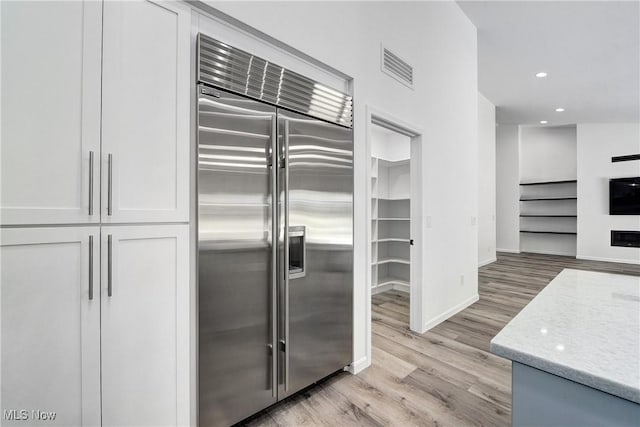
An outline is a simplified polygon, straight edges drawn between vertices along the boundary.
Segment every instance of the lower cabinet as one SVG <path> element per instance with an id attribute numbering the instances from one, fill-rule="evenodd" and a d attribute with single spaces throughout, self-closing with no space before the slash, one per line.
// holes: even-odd
<path id="1" fill-rule="evenodd" d="M 101 238 L 102 266 L 102 314 L 102 426 L 148 426 L 185 425 L 189 424 L 188 350 L 188 225 L 173 226 L 103 226 Z"/>
<path id="2" fill-rule="evenodd" d="M 1 229 L 0 234 L 0 280 L 1 328 L 0 369 L 2 425 L 37 425 L 138 426 L 185 425 L 189 424 L 188 225 L 121 226 Z"/>
<path id="3" fill-rule="evenodd" d="M 99 249 L 100 227 L 60 227 L 56 228 L 0 229 L 0 265 L 1 343 L 0 350 L 2 426 L 24 425 L 62 425 L 67 426 L 100 425 L 100 334 Z"/>

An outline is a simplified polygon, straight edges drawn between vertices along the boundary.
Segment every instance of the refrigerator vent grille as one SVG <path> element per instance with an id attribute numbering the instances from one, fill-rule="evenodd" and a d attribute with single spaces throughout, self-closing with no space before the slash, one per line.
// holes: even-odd
<path id="1" fill-rule="evenodd" d="M 395 54 L 385 47 L 382 47 L 382 71 L 409 87 L 413 89 L 413 67 L 405 61 L 401 59 Z"/>
<path id="2" fill-rule="evenodd" d="M 198 81 L 279 106 L 317 118 L 348 127 L 352 127 L 353 117 L 353 104 L 352 97 L 301 75 L 246 52 L 199 33 L 198 38 Z"/>

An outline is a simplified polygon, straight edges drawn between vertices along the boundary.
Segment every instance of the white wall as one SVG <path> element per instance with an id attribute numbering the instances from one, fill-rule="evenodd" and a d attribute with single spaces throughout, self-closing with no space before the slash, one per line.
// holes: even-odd
<path id="1" fill-rule="evenodd" d="M 640 264 L 640 248 L 610 247 L 610 230 L 633 230 L 640 231 L 640 216 L 609 215 L 609 192 L 608 183 L 610 178 L 640 176 L 640 161 L 612 163 L 610 157 L 640 153 L 640 124 L 578 124 L 577 129 L 578 228 L 577 258 Z"/>
<path id="2" fill-rule="evenodd" d="M 510 252 L 519 252 L 520 243 L 519 232 L 519 154 L 519 127 L 515 125 L 501 125 L 496 127 L 496 241 L 497 251 Z"/>
<path id="3" fill-rule="evenodd" d="M 495 106 L 481 94 L 478 94 L 478 158 L 479 162 L 478 173 L 478 262 L 480 266 L 496 261 L 496 135 Z"/>
<path id="4" fill-rule="evenodd" d="M 210 5 L 331 66 L 352 77 L 355 109 L 355 176 L 354 307 L 356 318 L 354 333 L 354 359 L 358 365 L 370 363 L 366 360 L 366 271 L 368 267 L 366 232 L 366 171 L 368 160 L 365 155 L 365 107 L 371 106 L 423 129 L 423 179 L 420 183 L 424 197 L 423 213 L 432 218 L 432 228 L 424 227 L 423 239 L 425 246 L 422 262 L 424 274 L 424 325 L 432 324 L 477 298 L 477 230 L 471 219 L 477 215 L 477 187 L 469 184 L 477 180 L 477 31 L 455 2 L 220 2 L 208 1 Z M 382 43 L 414 66 L 415 85 L 412 91 L 380 71 L 380 47 Z"/>
<path id="5" fill-rule="evenodd" d="M 548 181 L 571 180 L 576 179 L 577 170 L 576 161 L 576 126 L 550 127 L 540 127 L 522 126 L 520 134 L 520 182 L 537 181 Z"/>

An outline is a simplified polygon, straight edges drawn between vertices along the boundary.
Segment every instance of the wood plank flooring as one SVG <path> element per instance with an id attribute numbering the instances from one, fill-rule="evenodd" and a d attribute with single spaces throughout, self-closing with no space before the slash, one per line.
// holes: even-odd
<path id="1" fill-rule="evenodd" d="M 533 254 L 499 254 L 497 262 L 479 269 L 479 301 L 421 336 L 408 330 L 409 296 L 396 290 L 373 296 L 372 319 L 373 360 L 372 366 L 356 376 L 346 373 L 340 373 L 305 391 L 263 412 L 244 424 L 250 426 L 503 426 L 509 426 L 511 413 L 511 362 L 488 353 L 489 342 L 504 326 L 564 268 L 570 268 L 636 275 L 640 275 L 640 266 L 577 260 L 573 258 Z"/>

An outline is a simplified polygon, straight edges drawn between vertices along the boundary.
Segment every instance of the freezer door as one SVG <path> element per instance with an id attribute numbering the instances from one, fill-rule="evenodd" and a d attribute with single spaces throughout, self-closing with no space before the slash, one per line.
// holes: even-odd
<path id="1" fill-rule="evenodd" d="M 273 242 L 275 234 L 273 191 L 277 183 L 270 159 L 275 148 L 276 112 L 274 108 L 258 102 L 201 86 L 198 90 L 198 196 L 199 380 L 199 426 L 232 425 L 277 401 L 277 360 L 272 351 L 276 338 L 276 258 Z"/>
<path id="2" fill-rule="evenodd" d="M 352 130 L 286 111 L 278 110 L 279 191 L 280 217 L 279 253 L 280 345 L 279 400 L 352 363 L 353 237 L 353 147 Z"/>

